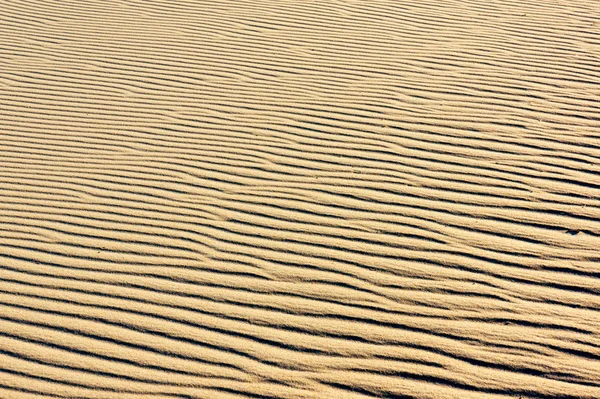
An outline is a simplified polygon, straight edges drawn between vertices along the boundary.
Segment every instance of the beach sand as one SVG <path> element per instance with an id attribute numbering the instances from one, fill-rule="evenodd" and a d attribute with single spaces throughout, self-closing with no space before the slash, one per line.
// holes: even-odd
<path id="1" fill-rule="evenodd" d="M 211 1 L 207 0 L 0 0 L 0 399 L 67 398 L 124 399 L 265 398 L 600 398 L 600 1 L 432 0 Z"/>

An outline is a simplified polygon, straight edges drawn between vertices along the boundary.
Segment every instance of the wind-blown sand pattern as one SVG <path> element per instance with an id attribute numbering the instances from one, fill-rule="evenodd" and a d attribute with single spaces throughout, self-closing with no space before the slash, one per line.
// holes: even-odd
<path id="1" fill-rule="evenodd" d="M 600 398 L 600 2 L 589 0 L 334 1 L 0 0 L 0 398 L 463 398 Z"/>

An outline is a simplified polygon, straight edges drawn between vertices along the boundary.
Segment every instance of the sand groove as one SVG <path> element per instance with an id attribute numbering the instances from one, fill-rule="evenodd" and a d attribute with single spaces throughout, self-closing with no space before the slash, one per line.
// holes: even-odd
<path id="1" fill-rule="evenodd" d="M 600 389 L 600 3 L 587 0 L 555 1 L 455 0 L 397 1 L 161 1 L 44 1 L 0 0 L 0 398 L 561 398 L 599 398 Z"/>

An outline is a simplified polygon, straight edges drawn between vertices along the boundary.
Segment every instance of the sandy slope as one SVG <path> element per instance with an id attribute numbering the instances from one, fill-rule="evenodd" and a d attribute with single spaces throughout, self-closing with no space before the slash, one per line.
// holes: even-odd
<path id="1" fill-rule="evenodd" d="M 203 0 L 0 0 L 0 398 L 501 398 L 600 397 L 600 2 L 589 0 L 387 0 L 215 1 Z"/>

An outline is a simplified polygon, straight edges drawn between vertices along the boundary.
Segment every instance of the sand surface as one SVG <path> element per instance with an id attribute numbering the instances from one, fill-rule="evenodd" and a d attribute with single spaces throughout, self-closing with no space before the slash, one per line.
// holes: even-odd
<path id="1" fill-rule="evenodd" d="M 0 399 L 69 398 L 122 399 L 259 398 L 600 398 L 600 1 L 590 0 L 250 0 L 0 0 Z"/>

